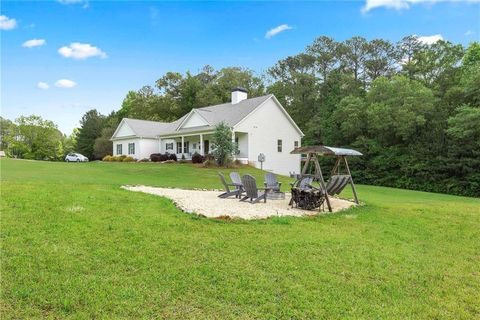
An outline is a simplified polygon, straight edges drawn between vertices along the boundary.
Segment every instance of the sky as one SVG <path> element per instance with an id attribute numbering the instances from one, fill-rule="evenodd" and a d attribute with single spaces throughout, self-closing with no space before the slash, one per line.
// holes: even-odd
<path id="1" fill-rule="evenodd" d="M 302 52 L 317 36 L 326 35 L 340 41 L 359 35 L 368 39 L 381 38 L 395 42 L 407 35 L 416 34 L 424 41 L 430 42 L 442 39 L 465 45 L 480 39 L 480 0 L 460 1 L 386 0 L 288 2 L 284 1 L 242 2 L 185 2 L 60 0 L 56 1 L 2 1 L 0 7 L 0 88 L 1 116 L 13 120 L 19 116 L 35 114 L 55 122 L 63 133 L 70 134 L 85 112 L 95 108 L 105 115 L 120 108 L 123 99 L 129 90 L 137 90 L 147 84 L 152 84 L 167 71 L 197 72 L 207 63 L 216 68 L 231 66 L 247 67 L 260 75 L 282 58 Z"/>

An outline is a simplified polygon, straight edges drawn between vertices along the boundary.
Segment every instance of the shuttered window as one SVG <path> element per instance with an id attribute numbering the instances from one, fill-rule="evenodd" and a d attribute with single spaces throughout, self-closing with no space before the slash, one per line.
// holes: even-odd
<path id="1" fill-rule="evenodd" d="M 134 154 L 135 154 L 135 143 L 129 143 L 128 146 L 128 153 L 129 155 Z"/>
<path id="2" fill-rule="evenodd" d="M 116 147 L 116 153 L 117 155 L 121 155 L 122 153 L 122 144 L 117 144 Z"/>

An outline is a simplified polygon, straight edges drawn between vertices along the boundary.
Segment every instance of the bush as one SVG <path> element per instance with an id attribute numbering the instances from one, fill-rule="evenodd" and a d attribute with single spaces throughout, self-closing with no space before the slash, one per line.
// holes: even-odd
<path id="1" fill-rule="evenodd" d="M 107 162 L 113 161 L 113 157 L 111 155 L 107 155 L 101 159 L 103 160 L 101 161 L 109 161 Z"/>
<path id="2" fill-rule="evenodd" d="M 130 156 L 126 156 L 128 157 L 123 158 L 122 162 L 133 162 L 136 160 L 132 157 Z"/>
<path id="3" fill-rule="evenodd" d="M 163 154 L 160 153 L 150 154 L 150 160 L 153 162 L 163 162 L 169 160 L 177 161 L 177 158 L 175 154 L 171 154 L 167 153 Z"/>
<path id="4" fill-rule="evenodd" d="M 205 158 L 201 155 L 199 153 L 195 152 L 192 156 L 192 163 L 203 163 L 205 160 Z"/>
<path id="5" fill-rule="evenodd" d="M 217 167 L 217 164 L 215 160 L 213 159 L 208 159 L 203 162 L 203 167 L 209 168 L 212 167 Z"/>
<path id="6" fill-rule="evenodd" d="M 155 153 L 150 155 L 150 160 L 153 162 L 159 162 L 160 160 L 160 158 L 161 154 L 159 153 Z"/>

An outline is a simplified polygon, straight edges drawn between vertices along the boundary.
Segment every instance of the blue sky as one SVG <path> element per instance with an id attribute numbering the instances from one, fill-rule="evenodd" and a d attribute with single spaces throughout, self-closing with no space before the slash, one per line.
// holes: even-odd
<path id="1" fill-rule="evenodd" d="M 451 1 L 431 1 L 424 3 L 412 3 L 420 0 L 386 0 L 291 2 L 131 2 L 62 0 L 54 2 L 2 1 L 0 12 L 1 60 L 1 115 L 12 120 L 21 115 L 37 114 L 58 124 L 60 130 L 69 135 L 85 111 L 94 108 L 105 114 L 118 109 L 128 90 L 137 89 L 146 84 L 151 84 L 167 71 L 197 71 L 206 64 L 219 68 L 226 66 L 240 66 L 252 69 L 260 74 L 280 59 L 300 52 L 318 36 L 327 35 L 341 41 L 358 34 L 368 39 L 381 38 L 397 41 L 406 35 L 434 36 L 465 45 L 480 38 L 480 3 L 476 0 L 467 2 Z"/>

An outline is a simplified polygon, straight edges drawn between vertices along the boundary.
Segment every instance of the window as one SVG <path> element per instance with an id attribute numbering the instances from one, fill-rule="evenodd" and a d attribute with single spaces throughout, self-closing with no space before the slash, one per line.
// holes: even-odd
<path id="1" fill-rule="evenodd" d="M 121 155 L 122 153 L 122 144 L 117 144 L 116 147 L 116 153 L 117 155 Z"/>
<path id="2" fill-rule="evenodd" d="M 278 152 L 282 152 L 282 140 L 280 139 L 278 140 L 277 141 L 277 150 Z"/>
<path id="3" fill-rule="evenodd" d="M 299 145 L 299 141 L 294 141 L 294 146 L 296 149 Z"/>
<path id="4" fill-rule="evenodd" d="M 195 150 L 197 149 L 197 143 L 192 143 L 192 149 Z"/>
<path id="5" fill-rule="evenodd" d="M 177 142 L 177 154 L 185 153 L 188 154 L 189 152 L 189 141 L 184 141 L 183 152 L 182 151 L 182 144 L 181 142 Z"/>
<path id="6" fill-rule="evenodd" d="M 174 148 L 174 143 L 166 143 L 165 147 L 166 145 L 166 150 L 173 150 Z"/>
<path id="7" fill-rule="evenodd" d="M 135 154 L 135 143 L 129 143 L 128 146 L 128 153 L 129 155 L 134 154 Z"/>

